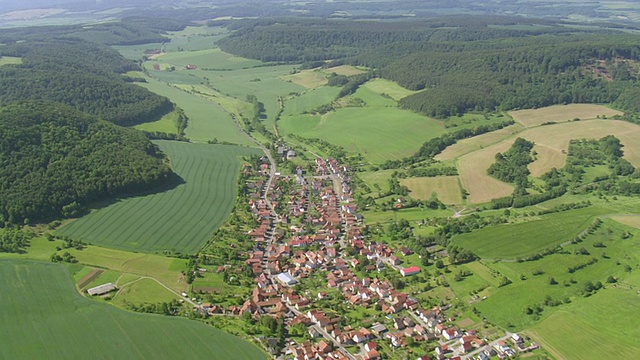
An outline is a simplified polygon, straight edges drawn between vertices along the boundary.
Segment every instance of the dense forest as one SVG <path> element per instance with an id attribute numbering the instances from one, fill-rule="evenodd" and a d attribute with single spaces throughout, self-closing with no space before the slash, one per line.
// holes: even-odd
<path id="1" fill-rule="evenodd" d="M 172 103 L 166 98 L 155 94 L 141 87 L 126 82 L 121 73 L 132 70 L 140 70 L 136 63 L 125 59 L 116 51 L 106 46 L 81 40 L 52 40 L 46 41 L 31 41 L 3 46 L 0 50 L 1 55 L 22 57 L 22 64 L 18 65 L 0 67 L 0 104 L 5 105 L 14 101 L 29 100 L 46 100 L 66 104 L 80 110 L 120 125 L 131 125 L 156 120 L 173 108 Z"/>
<path id="2" fill-rule="evenodd" d="M 545 20 L 502 17 L 466 17 L 378 22 L 351 22 L 311 19 L 252 20 L 231 22 L 226 25 L 235 32 L 219 42 L 222 49 L 229 52 L 266 61 L 304 62 L 312 64 L 322 61 L 331 61 L 335 64 L 346 63 L 371 67 L 377 76 L 392 80 L 409 89 L 422 91 L 400 100 L 399 106 L 434 117 L 444 118 L 469 112 L 534 108 L 555 104 L 578 103 L 609 103 L 617 101 L 629 110 L 638 106 L 636 100 L 640 50 L 636 36 L 609 28 L 577 28 L 564 23 Z"/>
<path id="3" fill-rule="evenodd" d="M 89 201 L 141 191 L 166 183 L 172 179 L 172 172 L 163 157 L 141 132 L 131 129 L 122 128 L 106 121 L 99 120 L 64 105 L 42 101 L 36 102 L 31 101 L 9 105 L 0 110 L 0 225 L 7 223 L 25 223 L 63 216 L 78 216 Z"/>

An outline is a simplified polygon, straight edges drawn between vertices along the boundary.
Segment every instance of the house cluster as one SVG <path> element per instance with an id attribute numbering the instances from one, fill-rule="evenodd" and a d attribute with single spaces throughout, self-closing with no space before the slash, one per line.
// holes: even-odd
<path id="1" fill-rule="evenodd" d="M 279 145 L 276 150 L 277 156 L 282 160 L 290 160 L 296 157 L 296 152 L 292 149 L 285 145 Z"/>

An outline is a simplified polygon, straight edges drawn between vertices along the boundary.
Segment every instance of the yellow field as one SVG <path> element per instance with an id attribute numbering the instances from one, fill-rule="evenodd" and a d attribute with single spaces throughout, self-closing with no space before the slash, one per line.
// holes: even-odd
<path id="1" fill-rule="evenodd" d="M 593 119 L 603 115 L 610 117 L 616 115 L 622 115 L 623 113 L 619 111 L 611 109 L 605 106 L 593 104 L 570 104 L 568 105 L 559 105 L 536 109 L 523 110 L 513 111 L 509 113 L 513 119 L 527 127 L 537 126 L 547 122 L 564 122 L 577 118 L 582 120 Z"/>
<path id="2" fill-rule="evenodd" d="M 640 216 L 638 215 L 620 215 L 616 216 L 613 216 L 612 219 L 625 225 L 633 227 L 640 229 Z"/>
<path id="3" fill-rule="evenodd" d="M 469 203 L 482 203 L 495 198 L 509 195 L 513 189 L 511 185 L 498 181 L 485 173 L 488 168 L 495 160 L 495 153 L 507 151 L 518 136 L 536 143 L 537 159 L 528 166 L 533 176 L 540 176 L 554 167 L 559 168 L 563 167 L 566 160 L 568 145 L 570 140 L 583 138 L 596 139 L 610 134 L 619 138 L 624 146 L 624 157 L 636 167 L 640 166 L 640 144 L 637 140 L 640 136 L 640 126 L 628 122 L 613 120 L 589 120 L 577 122 L 570 122 L 532 128 L 511 135 L 507 139 L 461 156 L 458 161 L 458 168 L 463 188 L 470 192 Z M 487 134 L 475 138 L 463 140 L 461 147 L 452 146 L 453 150 L 448 149 L 437 159 L 442 160 L 450 158 L 457 153 L 462 153 L 489 141 Z M 499 140 L 504 134 L 496 135 L 491 140 Z"/>
<path id="4" fill-rule="evenodd" d="M 498 152 L 503 152 L 509 149 L 515 140 L 515 137 L 480 150 L 472 152 L 459 158 L 458 166 L 462 187 L 470 194 L 467 199 L 471 203 L 481 203 L 490 201 L 492 199 L 510 195 L 515 190 L 513 186 L 498 180 L 488 175 L 487 170 L 491 164 L 495 163 L 495 154 Z"/>
<path id="5" fill-rule="evenodd" d="M 326 69 L 325 72 L 330 74 L 331 73 L 335 73 L 339 75 L 351 76 L 361 74 L 367 72 L 364 70 L 362 70 L 350 65 L 340 65 L 342 66 L 333 67 Z"/>
<path id="6" fill-rule="evenodd" d="M 413 94 L 417 92 L 406 89 L 394 82 L 386 79 L 377 78 L 369 81 L 362 86 L 367 88 L 378 94 L 386 94 L 395 100 L 399 100 L 405 97 Z"/>
<path id="7" fill-rule="evenodd" d="M 312 89 L 320 87 L 326 85 L 328 81 L 323 73 L 317 69 L 313 69 L 311 70 L 303 70 L 295 74 L 283 76 L 281 78 L 282 80 L 289 81 L 302 86 L 308 89 Z"/>
<path id="8" fill-rule="evenodd" d="M 458 204 L 462 203 L 462 194 L 458 182 L 458 176 L 444 176 L 442 177 L 420 177 L 416 178 L 400 179 L 400 184 L 409 187 L 411 197 L 420 200 L 426 200 L 430 199 L 433 193 L 436 193 L 439 200 L 446 204 Z"/>
<path id="9" fill-rule="evenodd" d="M 441 161 L 450 160 L 499 142 L 502 141 L 523 130 L 523 126 L 519 124 L 515 124 L 499 130 L 483 134 L 472 138 L 460 140 L 455 144 L 446 148 L 446 149 L 435 157 L 436 160 Z"/>

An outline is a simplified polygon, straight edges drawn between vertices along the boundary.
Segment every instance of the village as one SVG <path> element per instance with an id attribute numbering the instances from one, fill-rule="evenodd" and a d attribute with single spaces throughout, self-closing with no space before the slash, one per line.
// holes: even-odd
<path id="1" fill-rule="evenodd" d="M 263 317 L 283 319 L 289 334 L 281 345 L 275 338 L 264 338 L 265 347 L 277 358 L 305 360 L 314 359 L 380 359 L 393 357 L 394 352 L 408 354 L 415 359 L 482 359 L 511 357 L 520 352 L 535 350 L 539 345 L 529 342 L 529 346 L 519 334 L 506 333 L 491 339 L 483 338 L 477 329 L 460 328 L 448 313 L 451 304 L 442 303 L 437 306 L 422 306 L 414 295 L 400 290 L 404 285 L 403 279 L 409 279 L 422 271 L 418 265 L 402 266 L 403 258 L 414 253 L 406 247 L 393 248 L 366 238 L 362 217 L 351 196 L 349 169 L 334 159 L 316 158 L 314 174 L 306 175 L 300 166 L 293 175 L 283 177 L 272 171 L 266 158 L 255 171 L 247 164 L 244 171 L 253 175 L 247 183 L 251 193 L 248 205 L 258 225 L 247 233 L 254 245 L 245 262 L 252 270 L 254 286 L 249 297 L 242 305 L 225 307 L 205 302 L 198 310 L 210 316 L 225 314 L 258 320 Z M 370 318 L 350 320 L 349 314 L 360 311 L 374 315 Z M 399 275 L 391 280 L 383 276 L 385 270 Z M 335 298 L 330 302 L 330 292 Z"/>

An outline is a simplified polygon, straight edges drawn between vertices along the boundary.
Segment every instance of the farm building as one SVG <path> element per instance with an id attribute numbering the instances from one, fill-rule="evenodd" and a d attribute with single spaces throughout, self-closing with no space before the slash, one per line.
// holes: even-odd
<path id="1" fill-rule="evenodd" d="M 420 273 L 420 268 L 416 266 L 412 266 L 407 268 L 402 268 L 400 271 L 403 277 L 404 276 L 408 276 Z"/>
<path id="2" fill-rule="evenodd" d="M 102 285 L 101 285 L 88 289 L 87 292 L 90 295 L 102 295 L 117 289 L 117 287 L 112 283 L 107 283 Z"/>
<path id="3" fill-rule="evenodd" d="M 297 283 L 297 281 L 290 275 L 286 273 L 281 273 L 277 275 L 277 279 L 282 283 L 286 285 L 293 285 Z"/>

